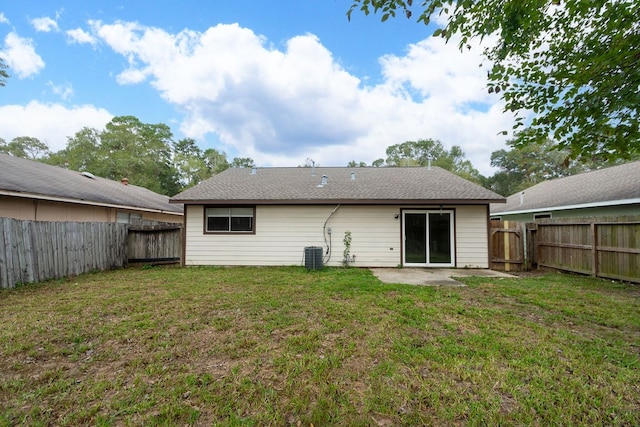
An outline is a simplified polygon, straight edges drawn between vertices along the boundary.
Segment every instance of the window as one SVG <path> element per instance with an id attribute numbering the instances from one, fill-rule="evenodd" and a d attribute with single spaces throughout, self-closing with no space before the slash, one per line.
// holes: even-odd
<path id="1" fill-rule="evenodd" d="M 548 219 L 552 218 L 552 217 L 551 213 L 545 213 L 541 214 L 535 214 L 533 215 L 534 219 L 534 221 L 538 219 Z"/>
<path id="2" fill-rule="evenodd" d="M 142 215 L 137 213 L 132 213 L 120 211 L 117 212 L 117 217 L 116 222 L 121 223 L 130 224 L 136 220 L 140 220 L 142 219 Z"/>
<path id="3" fill-rule="evenodd" d="M 255 233 L 254 227 L 255 207 L 211 207 L 205 209 L 205 233 Z"/>

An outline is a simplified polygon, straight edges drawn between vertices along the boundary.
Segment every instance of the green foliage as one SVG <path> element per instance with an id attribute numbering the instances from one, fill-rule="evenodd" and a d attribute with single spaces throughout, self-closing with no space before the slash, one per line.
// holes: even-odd
<path id="1" fill-rule="evenodd" d="M 210 148 L 202 151 L 193 139 L 188 138 L 175 142 L 170 128 L 164 124 L 146 124 L 132 116 L 122 116 L 113 118 L 103 131 L 90 128 L 84 128 L 68 139 L 67 147 L 43 159 L 46 163 L 80 171 L 88 171 L 100 177 L 116 180 L 126 177 L 131 184 L 147 188 L 160 194 L 173 195 L 206 179 L 230 167 L 225 154 Z M 254 161 L 249 158 L 235 158 L 233 165 L 251 167 Z"/>
<path id="2" fill-rule="evenodd" d="M 343 265 L 348 268 L 351 261 L 351 256 L 350 252 L 351 250 L 352 236 L 351 231 L 345 231 L 343 241 L 344 248 L 343 253 Z"/>
<path id="3" fill-rule="evenodd" d="M 0 138 L 0 153 L 5 153 L 10 155 L 16 157 L 34 160 L 41 159 L 49 154 L 49 148 L 47 145 L 36 138 L 23 136 L 21 137 L 17 137 L 11 140 L 8 144 L 4 139 Z"/>
<path id="4" fill-rule="evenodd" d="M 208 178 L 228 168 L 229 164 L 224 153 L 221 153 L 214 149 L 208 149 L 203 152 L 196 144 L 195 140 L 187 138 L 177 142 L 173 146 L 173 165 L 175 169 L 180 183 L 183 189 L 191 187 Z"/>
<path id="5" fill-rule="evenodd" d="M 256 165 L 255 164 L 253 160 L 254 159 L 248 158 L 235 157 L 232 162 L 231 161 L 230 167 L 239 168 L 250 168 Z"/>
<path id="6" fill-rule="evenodd" d="M 638 8 L 637 0 L 606 1 L 558 0 L 523 1 L 519 0 L 422 0 L 417 21 L 430 25 L 433 16 L 444 14 L 448 17 L 447 25 L 435 30 L 434 35 L 449 41 L 455 35 L 459 36 L 459 49 L 466 47 L 471 39 L 497 38 L 495 45 L 485 48 L 484 55 L 493 66 L 488 71 L 488 91 L 500 95 L 506 103 L 505 110 L 516 114 L 515 130 L 528 128 L 529 132 L 518 132 L 515 144 L 519 146 L 531 145 L 552 138 L 574 158 L 629 159 L 640 152 L 640 124 L 639 120 L 640 96 L 638 85 L 640 78 L 640 28 L 637 24 Z M 412 16 L 410 0 L 354 0 L 346 15 L 350 18 L 354 11 L 381 13 L 383 22 L 400 10 L 408 17 Z M 531 111 L 535 115 L 530 122 L 527 117 Z"/>
<path id="7" fill-rule="evenodd" d="M 0 87 L 2 87 L 6 85 L 6 79 L 10 77 L 7 71 L 8 66 L 6 64 L 3 58 L 1 56 L 0 59 Z"/>
<path id="8" fill-rule="evenodd" d="M 407 141 L 403 143 L 389 146 L 386 151 L 387 156 L 386 161 L 386 165 L 395 167 L 412 166 L 437 166 L 454 173 L 466 179 L 479 183 L 481 180 L 481 175 L 465 157 L 463 150 L 458 146 L 453 146 L 448 152 L 443 146 L 441 142 L 433 139 L 423 139 L 416 141 Z M 376 161 L 380 165 L 379 161 Z"/>
<path id="9" fill-rule="evenodd" d="M 353 160 L 348 163 L 347 167 L 355 168 L 358 167 L 367 167 L 366 162 L 357 162 L 354 160 Z"/>
<path id="10" fill-rule="evenodd" d="M 491 165 L 500 169 L 493 176 L 485 179 L 485 186 L 500 194 L 507 196 L 523 190 L 531 186 L 550 179 L 559 178 L 586 172 L 621 162 L 596 158 L 592 159 L 583 159 L 579 161 L 571 158 L 569 150 L 561 147 L 552 140 L 547 140 L 540 143 L 521 145 L 514 140 L 509 143 L 512 148 L 508 150 L 501 149 L 492 153 L 491 158 Z M 634 158 L 640 158 L 639 154 Z"/>

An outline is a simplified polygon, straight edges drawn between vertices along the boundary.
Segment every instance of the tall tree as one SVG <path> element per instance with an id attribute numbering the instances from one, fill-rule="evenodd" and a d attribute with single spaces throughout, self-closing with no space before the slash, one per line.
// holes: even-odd
<path id="1" fill-rule="evenodd" d="M 131 183 L 144 187 L 159 193 L 172 195 L 178 192 L 180 187 L 173 167 L 171 163 L 171 146 L 173 134 L 166 124 L 144 124 L 138 118 L 131 116 L 120 116 L 112 119 L 101 134 L 101 141 L 100 160 L 102 164 L 100 176 L 116 180 L 127 177 Z"/>
<path id="2" fill-rule="evenodd" d="M 3 139 L 0 138 L 0 152 L 8 154 L 13 156 L 32 160 L 36 160 L 45 157 L 49 154 L 49 148 L 47 144 L 34 137 L 21 136 L 14 138 L 8 143 Z"/>
<path id="3" fill-rule="evenodd" d="M 6 85 L 6 79 L 10 77 L 7 71 L 8 66 L 6 64 L 3 58 L 1 56 L 0 58 L 0 87 L 2 87 Z"/>
<path id="4" fill-rule="evenodd" d="M 515 113 L 516 121 L 515 129 L 529 128 L 530 132 L 518 132 L 514 145 L 522 146 L 542 142 L 549 138 L 556 140 L 562 149 L 567 149 L 571 157 L 592 157 L 628 159 L 640 152 L 640 90 L 640 30 L 637 0 L 538 0 L 534 1 L 512 0 L 423 0 L 418 7 L 417 21 L 429 25 L 435 15 L 447 15 L 446 25 L 433 32 L 448 41 L 459 35 L 459 49 L 465 49 L 471 39 L 497 38 L 497 42 L 483 51 L 491 65 L 488 71 L 488 91 L 500 94 L 505 102 L 505 110 Z M 409 17 L 413 16 L 413 0 L 354 0 L 346 15 L 350 18 L 354 10 L 382 13 L 382 22 L 399 13 Z M 529 111 L 534 113 L 533 119 L 528 121 Z"/>
<path id="5" fill-rule="evenodd" d="M 472 181 L 480 183 L 482 178 L 480 173 L 473 166 L 469 160 L 465 158 L 463 150 L 458 146 L 453 146 L 448 152 L 444 147 L 440 141 L 429 139 L 423 139 L 416 141 L 407 141 L 403 143 L 389 146 L 386 151 L 387 156 L 386 161 L 386 166 L 439 166 L 456 174 Z M 376 166 L 382 166 L 379 161 L 376 161 Z"/>
<path id="6" fill-rule="evenodd" d="M 179 181 L 183 189 L 189 188 L 210 177 L 228 168 L 229 164 L 225 154 L 211 148 L 207 149 L 203 152 L 196 144 L 195 140 L 189 138 L 185 138 L 174 144 L 173 157 L 173 163 L 176 170 Z"/>
<path id="7" fill-rule="evenodd" d="M 246 167 L 250 168 L 256 165 L 253 159 L 246 157 L 248 158 L 235 157 L 231 163 L 229 167 L 240 168 Z"/>
<path id="8" fill-rule="evenodd" d="M 76 133 L 74 136 L 67 139 L 67 146 L 63 149 L 55 153 L 50 154 L 44 161 L 50 164 L 59 166 L 78 171 L 86 171 L 98 174 L 100 167 L 100 152 L 101 148 L 100 137 L 100 131 L 92 128 L 85 127 Z"/>
<path id="9" fill-rule="evenodd" d="M 568 150 L 560 148 L 553 140 L 547 140 L 542 143 L 523 146 L 517 145 L 514 140 L 510 142 L 511 149 L 494 151 L 491 156 L 491 165 L 500 169 L 491 177 L 487 178 L 485 186 L 500 194 L 507 196 L 546 180 L 572 175 L 605 166 L 607 162 L 603 160 L 595 160 L 587 162 L 580 162 L 570 159 Z"/>

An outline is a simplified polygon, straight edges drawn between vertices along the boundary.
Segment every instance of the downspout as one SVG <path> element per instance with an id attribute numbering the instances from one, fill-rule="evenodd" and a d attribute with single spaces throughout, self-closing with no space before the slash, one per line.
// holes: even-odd
<path id="1" fill-rule="evenodd" d="M 327 247 L 326 251 L 325 256 L 326 259 L 323 260 L 323 264 L 327 264 L 330 260 L 331 256 L 331 233 L 328 233 L 327 232 L 327 224 L 330 219 L 340 207 L 340 204 L 338 204 L 329 215 L 325 221 L 323 227 L 323 235 L 325 243 Z M 327 239 L 327 233 L 329 237 L 328 242 Z"/>

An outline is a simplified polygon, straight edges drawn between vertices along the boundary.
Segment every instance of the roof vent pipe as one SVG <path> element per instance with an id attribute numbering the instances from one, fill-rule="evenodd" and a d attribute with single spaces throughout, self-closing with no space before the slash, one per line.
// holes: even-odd
<path id="1" fill-rule="evenodd" d="M 525 194 L 523 190 L 520 194 L 520 204 L 521 206 L 524 202 L 524 194 Z"/>
<path id="2" fill-rule="evenodd" d="M 254 166 L 252 166 L 251 173 L 252 175 L 256 175 L 257 173 L 257 168 L 254 164 Z"/>
<path id="3" fill-rule="evenodd" d="M 351 172 L 351 180 L 355 180 L 356 179 L 355 174 L 355 172 Z"/>
<path id="4" fill-rule="evenodd" d="M 322 186 L 327 185 L 328 181 L 328 179 L 326 175 L 323 175 L 322 177 L 321 184 Z"/>
<path id="5" fill-rule="evenodd" d="M 128 185 L 129 183 L 128 178 L 124 177 L 121 179 L 121 183 L 124 185 Z"/>

